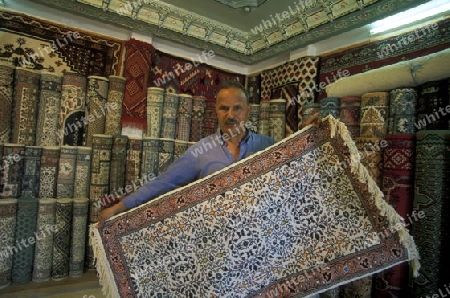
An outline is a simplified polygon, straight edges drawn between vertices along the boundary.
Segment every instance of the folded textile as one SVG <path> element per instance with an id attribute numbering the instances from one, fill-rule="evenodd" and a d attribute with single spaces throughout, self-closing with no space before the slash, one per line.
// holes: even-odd
<path id="1" fill-rule="evenodd" d="M 396 88 L 415 87 L 427 82 L 446 78 L 450 76 L 450 48 L 442 51 L 414 59 L 386 66 L 363 73 L 356 74 L 348 77 L 344 77 L 331 84 L 326 87 L 327 96 L 332 97 L 355 96 L 360 96 L 365 93 L 381 91 L 389 91 Z"/>

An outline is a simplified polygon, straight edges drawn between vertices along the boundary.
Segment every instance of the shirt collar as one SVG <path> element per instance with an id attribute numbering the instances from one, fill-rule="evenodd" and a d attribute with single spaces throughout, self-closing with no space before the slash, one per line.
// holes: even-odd
<path id="1" fill-rule="evenodd" d="M 216 135 L 218 140 L 219 140 L 221 145 L 227 144 L 226 143 L 226 141 L 224 139 L 222 133 L 221 135 L 220 127 L 218 127 L 216 131 Z M 245 137 L 241 142 L 247 142 L 252 134 L 254 134 L 255 133 L 251 130 L 247 128 L 246 129 L 247 133 Z"/>

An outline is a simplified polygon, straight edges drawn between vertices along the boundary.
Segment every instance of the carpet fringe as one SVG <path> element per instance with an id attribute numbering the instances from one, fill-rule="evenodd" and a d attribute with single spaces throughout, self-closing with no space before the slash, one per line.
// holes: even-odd
<path id="1" fill-rule="evenodd" d="M 92 247 L 95 261 L 96 265 L 97 274 L 99 278 L 99 282 L 102 287 L 102 293 L 107 297 L 115 298 L 120 296 L 117 288 L 114 282 L 115 280 L 114 275 L 109 265 L 108 259 L 102 243 L 98 228 L 97 229 L 96 224 L 90 224 L 89 231 L 90 229 L 89 237 Z"/>
<path id="2" fill-rule="evenodd" d="M 330 126 L 331 134 L 330 133 L 332 139 L 338 134 L 350 151 L 351 167 L 351 172 L 355 174 L 361 182 L 367 184 L 369 193 L 372 194 L 375 204 L 380 211 L 382 215 L 386 216 L 389 222 L 390 230 L 398 233 L 400 242 L 404 245 L 407 250 L 410 264 L 414 277 L 419 276 L 420 262 L 420 256 L 413 238 L 405 227 L 404 220 L 395 210 L 392 206 L 385 201 L 384 195 L 368 171 L 361 162 L 361 157 L 358 149 L 345 124 L 336 119 L 330 115 L 329 115 L 321 120 L 323 121 L 328 121 Z"/>

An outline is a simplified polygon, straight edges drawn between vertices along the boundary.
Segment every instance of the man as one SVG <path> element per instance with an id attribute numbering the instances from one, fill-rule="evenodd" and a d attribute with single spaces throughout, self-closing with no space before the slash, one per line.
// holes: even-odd
<path id="1" fill-rule="evenodd" d="M 116 204 L 101 211 L 98 217 L 98 227 L 101 227 L 106 220 L 115 215 L 142 204 L 167 192 L 209 175 L 270 146 L 276 142 L 273 138 L 252 132 L 249 128 L 251 124 L 248 120 L 251 107 L 246 89 L 237 81 L 231 81 L 224 84 L 220 89 L 216 97 L 216 110 L 219 128 L 216 133 L 205 138 L 193 145 L 179 158 L 172 163 L 167 170 L 143 186 L 136 192 L 124 198 Z M 311 117 L 311 123 L 318 117 Z"/>

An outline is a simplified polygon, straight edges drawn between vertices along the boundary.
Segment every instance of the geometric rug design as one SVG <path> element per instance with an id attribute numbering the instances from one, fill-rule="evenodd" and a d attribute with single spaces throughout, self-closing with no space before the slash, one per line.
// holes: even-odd
<path id="1" fill-rule="evenodd" d="M 344 124 L 328 115 L 317 127 L 308 126 L 262 151 L 210 175 L 111 218 L 99 229 L 91 224 L 91 236 L 97 268 L 104 293 L 113 297 L 271 297 L 304 296 L 320 293 L 352 281 L 357 280 L 410 260 L 413 272 L 417 272 L 420 266 L 416 246 L 395 210 L 383 200 L 383 194 L 360 161 L 359 153 Z"/>

